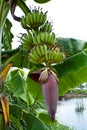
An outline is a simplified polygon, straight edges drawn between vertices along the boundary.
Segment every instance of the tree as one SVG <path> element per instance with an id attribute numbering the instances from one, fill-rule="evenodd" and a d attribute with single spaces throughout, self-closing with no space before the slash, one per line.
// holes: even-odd
<path id="1" fill-rule="evenodd" d="M 43 12 L 43 10 L 39 8 L 35 7 L 32 9 L 28 8 L 26 4 L 23 0 L 19 0 L 15 1 L 11 0 L 2 0 L 0 3 L 0 68 L 5 68 L 1 73 L 1 80 L 6 87 L 3 91 L 1 86 L 1 102 L 3 113 L 5 113 L 5 118 L 6 114 L 4 108 L 2 104 L 2 99 L 3 95 L 2 93 L 7 92 L 10 97 L 10 116 L 11 122 L 10 129 L 30 129 L 34 130 L 39 128 L 44 130 L 55 129 L 55 130 L 59 128 L 55 125 L 50 123 L 50 119 L 54 121 L 57 104 L 58 88 L 59 86 L 59 95 L 63 95 L 70 89 L 82 83 L 87 81 L 86 75 L 87 73 L 87 55 L 86 42 L 84 41 L 72 39 L 56 38 L 55 33 L 52 32 L 52 25 L 47 19 L 47 12 Z M 9 10 L 9 8 L 14 19 L 21 23 L 21 25 L 26 31 L 26 33 L 22 35 L 20 40 L 21 44 L 16 50 L 12 50 L 11 45 L 13 35 L 10 30 L 11 30 L 12 23 L 7 19 L 7 15 Z M 17 69 L 12 71 L 9 75 L 10 79 L 11 80 L 7 79 L 8 84 L 4 83 L 3 74 L 5 78 L 5 73 L 9 70 L 8 66 L 13 64 L 14 67 L 17 67 Z M 21 18 L 15 15 L 15 9 L 17 5 L 21 8 L 25 15 Z M 24 78 L 25 72 L 20 68 L 25 68 L 29 69 L 29 73 L 26 79 Z M 48 112 L 51 117 L 49 119 L 48 113 L 47 115 L 46 109 L 43 102 L 43 98 L 42 94 L 44 97 Z M 42 3 L 47 2 L 50 0 L 34 0 Z M 4 130 L 4 123 L 0 126 L 3 126 L 0 130 Z M 52 94 L 54 96 L 49 96 L 50 98 L 48 101 L 48 95 Z M 52 106 L 50 106 L 50 102 L 53 100 Z M 50 92 L 49 94 L 49 88 L 51 85 Z M 40 90 L 42 85 L 42 91 Z M 1 116 L 2 121 L 3 116 Z M 7 67 L 7 71 L 5 71 Z"/>

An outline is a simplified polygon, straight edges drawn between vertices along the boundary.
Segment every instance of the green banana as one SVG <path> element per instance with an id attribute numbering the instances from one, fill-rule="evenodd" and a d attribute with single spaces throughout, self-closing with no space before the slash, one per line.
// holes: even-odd
<path id="1" fill-rule="evenodd" d="M 37 40 L 37 44 L 40 45 L 41 43 L 40 34 L 38 34 L 36 38 Z"/>
<path id="2" fill-rule="evenodd" d="M 35 10 L 32 14 L 33 20 L 33 25 L 36 26 L 37 26 L 37 17 L 36 12 Z"/>
<path id="3" fill-rule="evenodd" d="M 23 39 L 24 37 L 25 41 L 29 41 L 29 38 L 27 34 L 24 34 Z"/>
<path id="4" fill-rule="evenodd" d="M 25 44 L 22 44 L 22 47 L 28 50 L 29 48 L 29 46 Z"/>
<path id="5" fill-rule="evenodd" d="M 31 58 L 29 60 L 31 63 L 38 64 L 38 61 L 35 60 Z"/>
<path id="6" fill-rule="evenodd" d="M 50 32 L 49 33 L 52 31 L 52 27 L 51 23 L 47 22 L 49 23 L 46 23 L 46 32 Z"/>
<path id="7" fill-rule="evenodd" d="M 36 52 L 36 50 L 34 50 L 33 53 L 36 59 L 38 60 L 40 57 Z"/>
<path id="8" fill-rule="evenodd" d="M 46 55 L 47 51 L 47 46 L 45 44 L 42 46 L 44 51 L 44 55 Z"/>
<path id="9" fill-rule="evenodd" d="M 40 45 L 40 48 L 42 56 L 46 55 L 45 54 L 43 47 L 45 45 Z"/>
<path id="10" fill-rule="evenodd" d="M 22 27 L 26 29 L 27 27 L 28 29 L 26 22 L 25 17 L 22 17 L 21 22 Z"/>
<path id="11" fill-rule="evenodd" d="M 35 50 L 36 50 L 37 56 L 38 54 L 41 58 L 42 56 L 41 51 L 39 46 L 37 46 Z"/>
<path id="12" fill-rule="evenodd" d="M 36 56 L 32 53 L 29 53 L 30 60 L 31 59 L 32 59 L 36 61 L 37 61 L 37 57 L 34 57 Z"/>
<path id="13" fill-rule="evenodd" d="M 52 24 L 47 21 L 41 28 L 40 30 L 43 32 L 46 32 L 51 33 L 52 29 Z"/>
<path id="14" fill-rule="evenodd" d="M 27 44 L 28 46 L 28 41 L 24 38 L 22 38 L 21 41 L 22 44 Z"/>
<path id="15" fill-rule="evenodd" d="M 45 34 L 45 43 L 49 44 L 50 35 L 47 31 Z"/>
<path id="16" fill-rule="evenodd" d="M 33 37 L 31 32 L 32 31 L 28 30 L 28 36 L 32 43 L 33 40 Z"/>
<path id="17" fill-rule="evenodd" d="M 24 44 L 29 45 L 29 40 L 24 37 L 21 39 L 21 43 Z"/>
<path id="18" fill-rule="evenodd" d="M 36 12 L 36 24 L 38 24 L 40 19 L 40 14 L 38 10 Z"/>
<path id="19" fill-rule="evenodd" d="M 33 37 L 33 43 L 36 45 L 38 45 L 39 39 L 37 38 L 38 36 L 35 31 L 35 30 L 32 29 Z"/>
<path id="20" fill-rule="evenodd" d="M 31 13 L 27 13 L 29 14 L 26 14 L 25 18 L 26 24 L 30 26 L 31 24 L 29 17 Z"/>
<path id="21" fill-rule="evenodd" d="M 51 50 L 51 58 L 53 62 L 54 60 L 55 54 L 53 50 Z"/>
<path id="22" fill-rule="evenodd" d="M 54 45 L 56 41 L 55 34 L 53 32 L 51 35 L 51 44 Z"/>
<path id="23" fill-rule="evenodd" d="M 44 43 L 45 36 L 43 31 L 41 34 L 40 32 L 40 38 L 42 43 Z"/>
<path id="24" fill-rule="evenodd" d="M 36 46 L 38 43 L 37 44 L 37 39 L 34 35 L 33 40 L 33 42 Z"/>
<path id="25" fill-rule="evenodd" d="M 45 22 L 46 18 L 46 14 L 47 13 L 43 14 L 42 10 L 40 13 L 40 20 L 39 18 L 40 25 L 43 25 Z"/>
<path id="26" fill-rule="evenodd" d="M 33 27 L 34 24 L 32 12 L 29 16 L 30 23 L 30 27 L 34 28 Z"/>
<path id="27" fill-rule="evenodd" d="M 52 55 L 54 55 L 53 51 L 51 49 L 49 52 L 49 59 L 52 63 L 53 60 Z"/>
<path id="28" fill-rule="evenodd" d="M 47 51 L 46 55 L 45 53 L 45 58 L 46 62 L 49 61 L 49 57 L 48 54 L 49 56 L 49 51 Z"/>
<path id="29" fill-rule="evenodd" d="M 61 62 L 64 58 L 63 59 L 63 54 L 60 52 L 59 51 L 55 52 L 55 54 L 54 61 L 57 62 Z"/>

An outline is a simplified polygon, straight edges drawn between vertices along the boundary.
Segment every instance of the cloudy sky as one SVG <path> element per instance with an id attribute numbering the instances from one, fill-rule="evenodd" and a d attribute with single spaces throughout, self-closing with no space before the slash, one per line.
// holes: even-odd
<path id="1" fill-rule="evenodd" d="M 48 11 L 48 15 L 47 13 L 48 19 L 53 21 L 53 27 L 55 34 L 56 32 L 57 37 L 65 37 L 72 38 L 70 37 L 82 40 L 87 40 L 87 0 L 51 0 L 50 2 L 43 4 L 37 4 L 32 0 L 27 0 L 27 4 L 30 6 L 34 5 L 38 7 L 38 6 L 42 7 L 44 11 Z M 17 35 L 21 32 L 23 32 L 23 30 L 20 25 L 21 24 L 15 21 L 11 18 L 10 13 L 9 16 L 12 21 L 13 25 L 12 32 L 14 32 L 15 36 L 15 40 L 13 41 L 17 42 L 18 40 Z M 22 16 L 23 14 L 17 7 L 15 14 Z"/>

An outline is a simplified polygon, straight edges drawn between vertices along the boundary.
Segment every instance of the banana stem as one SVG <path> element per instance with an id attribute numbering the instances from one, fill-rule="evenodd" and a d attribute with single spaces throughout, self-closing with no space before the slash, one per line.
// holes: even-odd
<path id="1" fill-rule="evenodd" d="M 50 69 L 51 66 L 52 65 L 48 62 L 46 62 L 46 67 L 49 67 Z"/>
<path id="2" fill-rule="evenodd" d="M 22 10 L 26 15 L 28 13 L 31 12 L 25 3 L 26 2 L 24 2 L 21 0 L 17 0 L 17 4 Z"/>

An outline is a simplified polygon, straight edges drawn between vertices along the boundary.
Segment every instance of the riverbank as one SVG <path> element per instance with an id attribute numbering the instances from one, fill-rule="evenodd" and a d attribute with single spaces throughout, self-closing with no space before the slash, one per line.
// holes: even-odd
<path id="1" fill-rule="evenodd" d="M 87 97 L 87 90 L 80 90 L 82 89 L 78 90 L 74 89 L 70 91 L 63 96 L 60 96 L 60 101 L 62 98 L 67 99 L 76 98 Z"/>
<path id="2" fill-rule="evenodd" d="M 62 98 L 67 99 L 76 98 L 87 97 L 87 94 L 72 94 L 68 93 L 63 96 L 62 97 Z"/>

